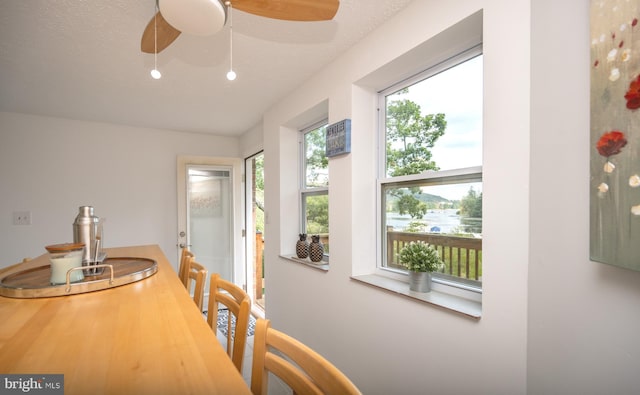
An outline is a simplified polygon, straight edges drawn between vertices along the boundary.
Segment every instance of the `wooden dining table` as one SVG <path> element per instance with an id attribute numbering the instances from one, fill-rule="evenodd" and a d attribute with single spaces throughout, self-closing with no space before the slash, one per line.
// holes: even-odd
<path id="1" fill-rule="evenodd" d="M 17 298 L 0 296 L 0 374 L 63 374 L 65 394 L 119 394 L 152 394 L 156 395 L 185 394 L 250 394 L 250 390 L 182 284 L 159 245 L 141 246 L 105 249 L 108 257 L 135 257 L 151 259 L 157 262 L 157 273 L 139 281 L 103 290 L 72 295 L 36 298 Z M 13 266 L 3 272 L 20 270 L 49 264 L 46 254 L 29 261 Z"/>

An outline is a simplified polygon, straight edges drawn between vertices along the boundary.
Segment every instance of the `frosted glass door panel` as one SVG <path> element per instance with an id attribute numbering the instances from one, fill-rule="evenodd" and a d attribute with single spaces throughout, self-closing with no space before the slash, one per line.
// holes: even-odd
<path id="1" fill-rule="evenodd" d="M 188 168 L 187 193 L 187 211 L 188 243 L 198 262 L 206 266 L 210 273 L 218 273 L 226 280 L 233 281 L 232 264 L 232 184 L 230 168 L 193 166 Z M 205 292 L 208 292 L 208 283 Z"/>

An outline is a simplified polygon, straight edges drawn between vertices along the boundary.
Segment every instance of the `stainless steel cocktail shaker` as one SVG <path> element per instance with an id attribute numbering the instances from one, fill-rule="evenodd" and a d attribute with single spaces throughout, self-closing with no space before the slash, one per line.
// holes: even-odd
<path id="1" fill-rule="evenodd" d="M 102 223 L 99 217 L 94 214 L 94 208 L 91 206 L 80 206 L 78 214 L 73 224 L 73 235 L 74 243 L 82 243 L 86 246 L 83 257 L 83 266 L 99 263 L 100 255 L 102 248 Z"/>

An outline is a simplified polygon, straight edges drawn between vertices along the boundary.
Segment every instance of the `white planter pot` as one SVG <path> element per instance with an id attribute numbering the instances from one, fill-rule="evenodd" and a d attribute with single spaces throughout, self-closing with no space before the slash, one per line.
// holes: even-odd
<path id="1" fill-rule="evenodd" d="M 431 272 L 415 272 L 411 271 L 409 274 L 409 282 L 411 291 L 420 292 L 431 292 Z"/>

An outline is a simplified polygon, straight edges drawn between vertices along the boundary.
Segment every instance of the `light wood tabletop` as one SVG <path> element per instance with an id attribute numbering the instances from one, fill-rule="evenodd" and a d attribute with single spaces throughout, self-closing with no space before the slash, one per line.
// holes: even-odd
<path id="1" fill-rule="evenodd" d="M 64 374 L 64 394 L 91 394 L 249 394 L 250 390 L 198 310 L 158 245 L 106 249 L 108 257 L 136 257 L 154 259 L 158 265 L 157 273 L 140 281 L 104 290 L 74 295 L 32 299 L 0 297 L 0 374 Z M 48 257 L 44 255 L 10 269 L 34 267 L 48 264 Z"/>

